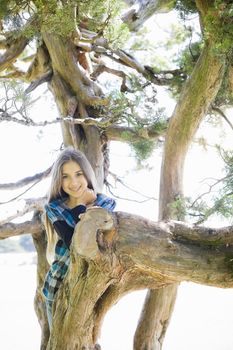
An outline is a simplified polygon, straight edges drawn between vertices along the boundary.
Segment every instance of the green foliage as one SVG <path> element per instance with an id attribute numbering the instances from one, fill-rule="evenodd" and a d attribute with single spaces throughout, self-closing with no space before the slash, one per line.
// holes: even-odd
<path id="1" fill-rule="evenodd" d="M 176 98 L 178 97 L 181 91 L 185 79 L 190 76 L 198 59 L 200 55 L 202 46 L 202 42 L 195 42 L 193 43 L 189 43 L 181 52 L 180 50 L 180 55 L 176 57 L 173 61 L 176 65 L 182 69 L 182 74 L 175 76 L 172 82 L 171 91 L 172 96 Z"/>
<path id="2" fill-rule="evenodd" d="M 108 108 L 109 114 L 113 117 L 115 116 L 118 121 L 125 125 L 130 126 L 138 130 L 148 126 L 152 127 L 159 131 L 165 130 L 167 125 L 167 119 L 164 113 L 164 109 L 155 107 L 157 103 L 156 96 L 156 91 L 152 85 L 142 85 L 145 80 L 134 76 L 131 76 L 132 89 L 126 93 L 122 93 L 115 89 L 111 94 L 110 104 Z"/>
<path id="3" fill-rule="evenodd" d="M 76 25 L 74 15 L 74 1 L 61 2 L 56 0 L 45 1 L 41 0 L 35 0 L 34 3 L 36 7 L 36 11 L 38 19 L 44 30 L 51 33 L 55 33 L 62 36 L 66 36 L 70 34 L 74 30 Z"/>
<path id="4" fill-rule="evenodd" d="M 147 159 L 152 155 L 153 151 L 155 148 L 155 142 L 151 140 L 143 140 L 131 143 L 130 144 L 131 148 L 133 151 L 138 162 L 141 162 Z"/>
<path id="5" fill-rule="evenodd" d="M 214 52 L 219 56 L 224 55 L 227 53 L 232 52 L 233 23 L 233 6 L 232 2 L 215 1 L 215 4 L 213 8 L 204 19 L 205 23 L 205 39 L 211 38 L 215 43 Z"/>
<path id="6" fill-rule="evenodd" d="M 170 33 L 170 35 L 168 39 L 165 44 L 165 48 L 169 50 L 171 50 L 177 45 L 181 45 L 187 41 L 188 40 L 190 40 L 190 36 L 192 35 L 192 28 L 181 25 L 176 23 L 172 23 L 174 24 L 171 24 L 171 28 L 169 29 Z"/>
<path id="7" fill-rule="evenodd" d="M 108 41 L 111 46 L 112 49 L 117 49 L 120 47 L 122 47 L 125 42 L 129 39 L 130 33 L 128 28 L 126 24 L 119 22 L 116 18 L 112 20 L 109 25 L 105 27 L 104 32 L 104 36 Z"/>
<path id="8" fill-rule="evenodd" d="M 119 14 L 123 6 L 123 2 L 107 0 L 98 1 L 94 0 L 83 1 L 77 0 L 71 0 L 63 2 L 56 0 L 44 1 L 46 0 L 35 0 L 33 3 L 29 1 L 23 0 L 13 1 L 1 0 L 0 5 L 0 18 L 4 18 L 5 23 L 12 29 L 22 26 L 26 18 L 36 13 L 38 24 L 43 25 L 43 29 L 51 33 L 55 33 L 65 37 L 71 34 L 79 24 L 101 35 L 105 35 L 110 42 L 118 45 L 128 39 L 129 32 L 126 26 L 120 21 Z M 31 38 L 33 36 L 37 33 L 36 25 L 26 28 L 24 35 Z"/>
<path id="9" fill-rule="evenodd" d="M 128 91 L 123 93 L 113 89 L 112 93 L 110 95 L 110 103 L 108 113 L 112 116 L 116 116 L 120 122 L 126 125 L 134 127 L 140 127 L 140 128 L 160 122 L 159 125 L 160 130 L 165 125 L 166 117 L 164 114 L 164 109 L 160 108 L 156 109 L 155 107 L 158 102 L 156 98 L 157 93 L 155 88 L 152 84 L 148 83 L 145 79 L 137 75 L 128 75 Z"/>
<path id="10" fill-rule="evenodd" d="M 110 42 L 112 46 L 118 46 L 126 40 L 129 36 L 129 32 L 126 25 L 124 25 L 120 19 L 120 14 L 122 10 L 125 5 L 122 1 L 114 0 L 101 0 L 103 1 L 91 0 L 87 1 L 77 1 L 78 9 L 78 18 L 81 23 L 86 22 L 88 25 L 88 29 L 94 31 L 103 35 Z"/>
<path id="11" fill-rule="evenodd" d="M 169 208 L 170 214 L 173 219 L 179 220 L 183 221 L 186 215 L 188 199 L 184 197 L 180 196 L 177 196 L 173 202 L 169 204 Z"/>
<path id="12" fill-rule="evenodd" d="M 221 151 L 220 147 L 219 149 L 219 153 L 220 152 L 223 159 L 224 159 L 225 165 L 225 171 L 226 175 L 223 182 L 226 190 L 232 192 L 233 192 L 233 151 Z"/>
<path id="13" fill-rule="evenodd" d="M 145 79 L 135 75 L 129 75 L 128 85 L 130 86 L 129 91 L 123 93 L 114 89 L 110 96 L 110 103 L 107 111 L 105 109 L 105 114 L 107 113 L 108 119 L 123 126 L 131 127 L 134 134 L 139 140 L 135 141 L 135 140 L 131 133 L 123 132 L 121 136 L 127 142 L 128 142 L 135 156 L 139 161 L 146 160 L 152 153 L 156 145 L 155 141 L 148 139 L 145 129 L 149 127 L 151 131 L 157 132 L 159 134 L 166 130 L 167 126 L 167 118 L 164 111 L 164 108 L 156 108 L 157 101 L 155 88 L 152 84 L 148 84 Z"/>
<path id="14" fill-rule="evenodd" d="M 10 0 L 1 0 L 0 3 L 0 18 L 3 19 L 6 17 L 11 16 L 13 16 L 19 14 L 23 8 L 25 8 L 29 5 L 30 1 L 22 0 L 18 0 L 14 1 Z"/>
<path id="15" fill-rule="evenodd" d="M 7 30 L 12 30 L 20 28 L 25 24 L 29 16 L 34 13 L 35 8 L 30 0 L 18 0 L 14 1 L 10 0 L 1 0 L 0 3 L 0 20 L 3 20 L 5 28 L 9 29 Z"/>
<path id="16" fill-rule="evenodd" d="M 4 18 L 8 13 L 9 9 L 8 10 L 9 2 L 8 0 L 2 0 L 0 3 L 0 18 Z"/>
<path id="17" fill-rule="evenodd" d="M 25 87 L 23 83 L 12 79 L 13 80 L 6 80 L 0 83 L 1 93 L 2 93 L 2 97 L 0 101 L 0 109 L 5 112 L 8 116 L 12 116 L 17 119 L 26 121 L 30 124 L 30 119 L 28 114 L 32 105 L 32 99 L 30 95 L 25 93 Z"/>

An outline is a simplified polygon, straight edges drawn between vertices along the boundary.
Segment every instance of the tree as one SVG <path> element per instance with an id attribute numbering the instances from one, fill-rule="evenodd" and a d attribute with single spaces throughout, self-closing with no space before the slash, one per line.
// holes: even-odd
<path id="1" fill-rule="evenodd" d="M 152 1 L 145 6 L 143 1 L 126 1 L 134 7 L 126 11 L 122 18 L 124 22 L 117 31 L 116 16 L 125 6 L 112 1 L 95 2 L 57 1 L 2 1 L 0 10 L 2 31 L 0 68 L 2 79 L 21 79 L 28 84 L 26 91 L 28 94 L 41 84 L 47 82 L 59 109 L 64 145 L 72 145 L 84 151 L 94 168 L 100 189 L 107 181 L 109 163 L 108 148 L 111 140 L 125 141 L 144 146 L 165 134 L 161 174 L 159 222 L 155 223 L 136 216 L 120 212 L 110 215 L 102 210 L 93 210 L 85 216 L 75 234 L 71 251 L 72 261 L 69 272 L 57 296 L 54 309 L 54 325 L 50 336 L 45 315 L 45 307 L 40 290 L 48 266 L 45 256 L 46 239 L 40 216 L 45 198 L 28 200 L 21 214 L 34 209 L 33 219 L 20 224 L 9 222 L 2 223 L 0 231 L 1 239 L 28 232 L 32 235 L 38 255 L 38 286 L 35 299 L 35 307 L 42 330 L 41 349 L 99 349 L 97 342 L 102 320 L 108 309 L 126 293 L 136 289 L 149 288 L 135 337 L 134 350 L 145 349 L 157 350 L 161 348 L 175 301 L 178 284 L 184 280 L 222 287 L 232 287 L 232 226 L 219 229 L 184 224 L 185 216 L 182 210 L 183 192 L 183 167 L 189 147 L 201 122 L 206 115 L 218 111 L 223 106 L 231 106 L 232 48 L 232 5 L 227 1 Z M 189 45 L 189 59 L 184 60 L 179 68 L 166 70 L 144 65 L 127 52 L 116 45 L 116 38 L 124 39 L 127 24 L 131 30 L 138 30 L 145 20 L 155 13 L 174 10 L 175 6 L 184 17 L 189 13 L 198 14 L 201 26 L 201 41 L 197 43 L 195 49 Z M 160 111 L 153 118 L 140 118 L 134 108 L 136 102 L 126 98 L 129 93 L 136 95 L 135 85 L 143 92 L 147 87 L 168 86 L 177 98 L 176 107 L 169 121 L 162 119 Z M 34 121 L 27 117 L 17 104 L 5 103 L 1 111 L 1 120 L 11 120 L 28 125 L 33 125 Z M 105 72 L 118 76 L 122 79 L 117 97 L 106 94 L 97 79 Z M 48 175 L 49 171 L 29 177 L 16 184 L 8 184 L 9 189 Z M 26 73 L 14 64 L 18 60 L 26 61 L 32 59 Z M 34 48 L 34 55 L 25 58 L 26 49 L 30 42 Z M 21 114 L 21 119 L 13 119 L 12 106 Z M 87 247 L 83 238 L 87 227 L 90 238 Z M 137 72 L 136 78 L 131 74 L 132 70 Z"/>

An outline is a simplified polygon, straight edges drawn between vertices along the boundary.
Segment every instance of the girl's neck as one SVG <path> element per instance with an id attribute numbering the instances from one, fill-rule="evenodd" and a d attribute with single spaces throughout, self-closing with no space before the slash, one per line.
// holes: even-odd
<path id="1" fill-rule="evenodd" d="M 81 203 L 80 200 L 76 199 L 72 199 L 68 198 L 65 203 L 66 203 L 67 206 L 71 209 L 79 205 L 84 205 L 84 203 Z"/>
<path id="2" fill-rule="evenodd" d="M 72 209 L 79 205 L 83 205 L 87 207 L 89 207 L 93 206 L 95 201 L 91 202 L 93 203 L 86 204 L 82 202 L 78 199 L 73 199 L 67 198 L 65 202 L 66 206 L 67 206 L 71 209 Z"/>

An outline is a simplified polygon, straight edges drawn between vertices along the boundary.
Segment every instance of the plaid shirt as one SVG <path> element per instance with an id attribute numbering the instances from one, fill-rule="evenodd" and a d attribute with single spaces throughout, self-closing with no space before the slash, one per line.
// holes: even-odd
<path id="1" fill-rule="evenodd" d="M 51 301 L 53 301 L 56 293 L 65 276 L 69 266 L 70 262 L 70 251 L 62 239 L 59 239 L 56 245 L 55 250 L 55 256 L 54 261 L 46 275 L 44 285 L 42 291 L 45 298 Z M 77 223 L 72 215 L 69 208 L 64 204 L 64 200 L 60 199 L 51 202 L 47 205 L 45 207 L 46 212 L 50 221 L 54 224 L 57 220 L 63 220 L 67 222 L 67 224 L 74 228 Z M 110 211 L 113 211 L 116 205 L 115 200 L 108 197 L 103 194 L 98 194 L 94 205 L 101 207 Z"/>

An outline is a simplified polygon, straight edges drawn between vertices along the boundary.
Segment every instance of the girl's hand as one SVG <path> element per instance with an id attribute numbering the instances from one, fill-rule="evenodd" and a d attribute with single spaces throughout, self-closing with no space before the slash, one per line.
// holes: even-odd
<path id="1" fill-rule="evenodd" d="M 82 200 L 84 205 L 89 205 L 95 201 L 96 200 L 96 196 L 93 190 L 88 188 L 87 189 L 84 193 L 82 197 L 83 197 Z"/>

